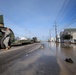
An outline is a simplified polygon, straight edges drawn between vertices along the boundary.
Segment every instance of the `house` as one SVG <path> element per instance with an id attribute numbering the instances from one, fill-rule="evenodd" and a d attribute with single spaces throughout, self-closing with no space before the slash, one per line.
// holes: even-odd
<path id="1" fill-rule="evenodd" d="M 72 36 L 72 39 L 68 40 L 69 42 L 74 43 L 76 43 L 76 28 L 67 28 L 69 29 L 64 29 L 64 31 L 60 32 L 60 41 L 62 42 L 66 42 L 67 40 L 64 40 L 63 37 L 64 35 L 68 35 L 68 34 Z"/>

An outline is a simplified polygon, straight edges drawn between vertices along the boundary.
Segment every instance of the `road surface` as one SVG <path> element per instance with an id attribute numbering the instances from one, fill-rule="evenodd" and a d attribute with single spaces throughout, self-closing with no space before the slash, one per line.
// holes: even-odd
<path id="1" fill-rule="evenodd" d="M 20 48 L 16 50 L 12 50 L 15 51 L 17 51 L 16 55 L 17 54 L 19 50 L 21 53 L 21 49 L 23 53 L 19 54 L 19 55 L 14 57 L 14 58 L 9 57 L 8 51 L 4 53 L 7 54 L 6 58 L 8 58 L 8 62 L 6 59 L 3 63 L 3 64 L 1 63 L 0 71 L 0 75 L 76 75 L 76 47 L 73 45 L 64 44 L 60 44 L 50 43 L 44 42 L 44 43 L 33 45 L 28 48 L 24 47 Z M 66 58 L 69 57 L 73 60 L 74 63 L 70 63 L 65 61 L 65 57 Z M 2 58 L 0 57 L 0 60 L 5 59 L 5 57 L 4 55 Z M 2 55 L 2 52 L 1 53 Z M 11 54 L 12 56 L 12 53 Z M 11 60 L 12 59 L 14 60 Z"/>

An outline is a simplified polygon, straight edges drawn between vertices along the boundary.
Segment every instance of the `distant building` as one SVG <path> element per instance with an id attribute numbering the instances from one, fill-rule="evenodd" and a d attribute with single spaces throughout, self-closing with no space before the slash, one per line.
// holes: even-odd
<path id="1" fill-rule="evenodd" d="M 51 37 L 49 41 L 54 42 L 56 42 L 56 38 Z M 60 42 L 60 37 L 61 36 L 57 35 L 57 42 Z"/>
<path id="2" fill-rule="evenodd" d="M 57 42 L 60 42 L 60 35 L 57 35 Z"/>
<path id="3" fill-rule="evenodd" d="M 50 41 L 53 42 L 56 40 L 53 38 L 51 38 Z"/>
<path id="4" fill-rule="evenodd" d="M 73 38 L 69 40 L 70 42 L 75 43 L 76 43 L 76 28 L 69 28 L 67 29 L 66 29 L 62 32 L 60 32 L 60 40 L 61 42 L 65 42 L 65 40 L 63 38 L 64 35 L 70 34 Z"/>
<path id="5" fill-rule="evenodd" d="M 20 40 L 29 40 L 25 37 L 21 37 Z"/>
<path id="6" fill-rule="evenodd" d="M 54 41 L 57 43 L 61 42 L 60 41 L 60 35 L 57 35 L 57 39 L 55 36 Z"/>

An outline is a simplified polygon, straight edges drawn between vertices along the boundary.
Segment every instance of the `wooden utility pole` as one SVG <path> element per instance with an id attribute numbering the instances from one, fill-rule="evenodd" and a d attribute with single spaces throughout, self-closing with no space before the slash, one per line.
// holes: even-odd
<path id="1" fill-rule="evenodd" d="M 51 29 L 49 30 L 50 38 L 49 40 L 51 41 Z"/>
<path id="2" fill-rule="evenodd" d="M 55 20 L 55 32 L 56 44 L 57 42 L 57 25 Z"/>

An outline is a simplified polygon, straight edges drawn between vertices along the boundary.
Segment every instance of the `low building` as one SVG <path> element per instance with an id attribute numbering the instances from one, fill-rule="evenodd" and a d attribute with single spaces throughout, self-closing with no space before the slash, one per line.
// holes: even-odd
<path id="1" fill-rule="evenodd" d="M 20 40 L 29 40 L 25 37 L 21 37 Z"/>
<path id="2" fill-rule="evenodd" d="M 60 32 L 60 40 L 61 42 L 65 42 L 68 41 L 72 43 L 76 43 L 76 28 L 69 28 L 67 29 L 63 30 L 65 31 Z M 72 39 L 66 40 L 63 39 L 64 34 L 65 35 L 69 35 L 68 34 L 72 36 Z"/>
<path id="3" fill-rule="evenodd" d="M 51 38 L 50 41 L 53 42 L 55 41 L 55 38 Z"/>

